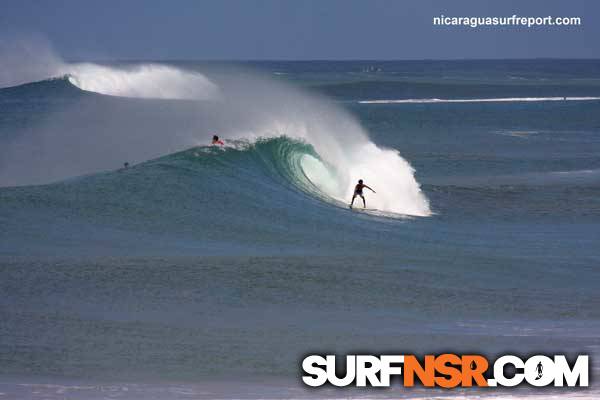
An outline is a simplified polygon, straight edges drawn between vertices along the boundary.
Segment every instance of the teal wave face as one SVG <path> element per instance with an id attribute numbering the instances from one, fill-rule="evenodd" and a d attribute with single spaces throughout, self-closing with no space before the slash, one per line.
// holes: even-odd
<path id="1" fill-rule="evenodd" d="M 201 377 L 235 373 L 247 394 L 244 378 L 283 375 L 295 380 L 301 354 L 318 346 L 341 353 L 372 347 L 384 351 L 399 346 L 424 352 L 479 347 L 491 352 L 572 349 L 596 345 L 599 319 L 598 225 L 600 221 L 598 102 L 383 104 L 343 104 L 350 116 L 313 98 L 288 96 L 258 84 L 232 92 L 245 100 L 215 104 L 113 97 L 82 91 L 63 80 L 43 82 L 0 95 L 0 154 L 7 136 L 20 129 L 53 134 L 25 143 L 52 153 L 54 157 L 36 162 L 42 152 L 8 161 L 0 155 L 0 164 L 12 166 L 8 177 L 20 185 L 30 184 L 16 175 L 29 167 L 32 172 L 57 172 L 42 182 L 60 182 L 39 186 L 0 187 L 0 291 L 3 295 L 2 336 L 5 373 L 29 377 L 48 374 L 109 380 L 148 381 L 154 379 L 201 382 Z M 336 207 L 360 176 L 376 189 L 378 195 L 367 193 L 367 204 L 387 204 L 405 209 L 422 201 L 397 201 L 420 188 L 395 148 L 410 160 L 435 213 L 431 218 L 393 219 Z M 289 63 L 290 76 L 322 87 L 354 75 L 356 63 Z M 402 98 L 402 85 L 390 92 L 376 84 L 336 88 L 345 99 Z M 423 62 L 417 66 L 425 81 L 446 81 L 447 62 Z M 224 138 L 271 136 L 255 142 L 230 142 L 226 148 L 203 146 L 214 130 Z M 594 78 L 599 70 L 594 60 L 592 76 L 572 61 L 560 67 L 573 78 Z M 504 76 L 503 61 L 489 61 L 480 76 Z M 458 96 L 448 85 L 438 85 L 434 98 Z M 345 172 L 347 184 L 338 197 L 334 185 Z M 478 62 L 464 61 L 462 75 L 471 75 Z M 294 70 L 311 67 L 317 72 L 314 80 Z M 545 61 L 550 69 L 559 68 L 562 61 Z M 503 77 L 480 89 L 488 93 Z M 62 86 L 74 96 L 57 96 Z M 132 167 L 114 171 L 127 160 Z M 79 98 L 70 108 L 61 102 Z"/>
<path id="2" fill-rule="evenodd" d="M 335 168 L 322 159 L 317 153 L 312 145 L 292 138 L 279 137 L 270 139 L 260 139 L 255 142 L 233 141 L 235 148 L 231 149 L 224 149 L 224 156 L 229 156 L 230 152 L 240 151 L 249 152 L 255 164 L 265 169 L 267 175 L 282 178 L 282 185 L 291 185 L 295 188 L 324 201 L 336 204 L 340 203 L 325 191 L 331 185 L 335 185 L 336 173 Z"/>
<path id="3" fill-rule="evenodd" d="M 313 251 L 321 246 L 333 250 L 345 246 L 352 237 L 365 217 L 380 222 L 381 226 L 374 225 L 366 229 L 366 237 L 377 238 L 378 230 L 392 222 L 375 216 L 353 214 L 325 192 L 313 180 L 316 164 L 321 172 L 329 173 L 330 169 L 319 157 L 311 145 L 284 137 L 249 142 L 237 141 L 224 148 L 213 146 L 196 147 L 120 170 L 79 177 L 48 185 L 1 188 L 3 208 L 14 208 L 13 217 L 8 221 L 15 239 L 6 241 L 4 250 L 16 253 L 34 253 L 56 245 L 46 234 L 24 243 L 21 238 L 31 237 L 32 232 L 59 231 L 58 240 L 65 243 L 64 250 L 92 254 L 110 248 L 112 252 L 143 253 L 168 251 L 216 254 L 227 252 Z M 91 238 L 81 233 L 94 232 Z M 307 157 L 313 164 L 306 168 Z"/>
<path id="4" fill-rule="evenodd" d="M 198 173 L 205 174 L 206 170 L 222 172 L 225 167 L 232 168 L 238 166 L 243 170 L 243 174 L 251 174 L 252 178 L 271 180 L 285 187 L 289 187 L 315 196 L 322 199 L 331 199 L 326 193 L 322 192 L 316 183 L 311 180 L 310 172 L 305 169 L 307 158 L 320 165 L 320 169 L 327 174 L 334 174 L 333 167 L 324 162 L 310 144 L 287 137 L 278 137 L 269 139 L 260 139 L 254 142 L 241 140 L 229 140 L 225 147 L 211 146 L 203 146 L 189 149 L 179 153 L 161 158 L 155 162 L 171 162 L 181 167 L 187 163 L 187 168 L 197 169 Z M 248 181 L 247 177 L 241 179 Z M 155 163 L 151 161 L 149 165 Z"/>

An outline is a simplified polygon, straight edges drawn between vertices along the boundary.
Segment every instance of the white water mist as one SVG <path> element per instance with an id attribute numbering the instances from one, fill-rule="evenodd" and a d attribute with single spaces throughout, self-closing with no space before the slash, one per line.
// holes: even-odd
<path id="1" fill-rule="evenodd" d="M 378 193 L 367 195 L 368 206 L 390 212 L 423 216 L 430 215 L 429 204 L 414 176 L 414 169 L 397 151 L 376 146 L 355 118 L 336 104 L 315 94 L 309 94 L 291 86 L 239 70 L 214 70 L 201 73 L 164 65 L 142 64 L 119 67 L 91 64 L 72 64 L 55 62 L 48 73 L 68 75 L 71 83 L 84 90 L 115 96 L 160 99 L 209 100 L 213 101 L 178 101 L 148 102 L 106 101 L 101 97 L 84 98 L 78 103 L 48 118 L 14 143 L 0 151 L 0 185 L 39 183 L 102 170 L 118 168 L 125 161 L 135 163 L 201 144 L 208 144 L 210 136 L 217 131 L 224 138 L 242 138 L 249 139 L 284 136 L 302 140 L 311 144 L 324 162 L 322 168 L 306 168 L 305 173 L 327 196 L 348 203 L 357 180 L 362 179 Z M 330 169 L 327 176 L 322 176 L 323 168 Z"/>

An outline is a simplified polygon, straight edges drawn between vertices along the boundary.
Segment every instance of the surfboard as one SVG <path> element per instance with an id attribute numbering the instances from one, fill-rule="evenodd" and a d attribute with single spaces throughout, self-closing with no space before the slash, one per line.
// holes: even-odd
<path id="1" fill-rule="evenodd" d="M 353 207 L 349 206 L 347 207 L 352 211 L 377 211 L 377 209 L 373 208 L 354 207 Z"/>

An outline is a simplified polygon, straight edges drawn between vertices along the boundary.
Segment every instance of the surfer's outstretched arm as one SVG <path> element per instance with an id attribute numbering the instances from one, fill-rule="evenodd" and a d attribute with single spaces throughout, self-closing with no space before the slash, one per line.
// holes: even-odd
<path id="1" fill-rule="evenodd" d="M 372 188 L 366 185 L 363 186 L 367 188 L 370 190 L 374 193 L 376 193 Z"/>

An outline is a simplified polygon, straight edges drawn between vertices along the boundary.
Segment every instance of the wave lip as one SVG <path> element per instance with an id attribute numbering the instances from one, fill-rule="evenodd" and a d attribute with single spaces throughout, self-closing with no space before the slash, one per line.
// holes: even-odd
<path id="1" fill-rule="evenodd" d="M 394 104 L 445 103 L 482 103 L 505 102 L 534 102 L 557 101 L 595 101 L 600 100 L 600 97 L 588 96 L 582 96 L 578 97 L 519 97 L 497 98 L 484 98 L 462 99 L 446 99 L 434 98 L 412 99 L 375 100 L 363 100 L 357 102 L 361 104 Z"/>

